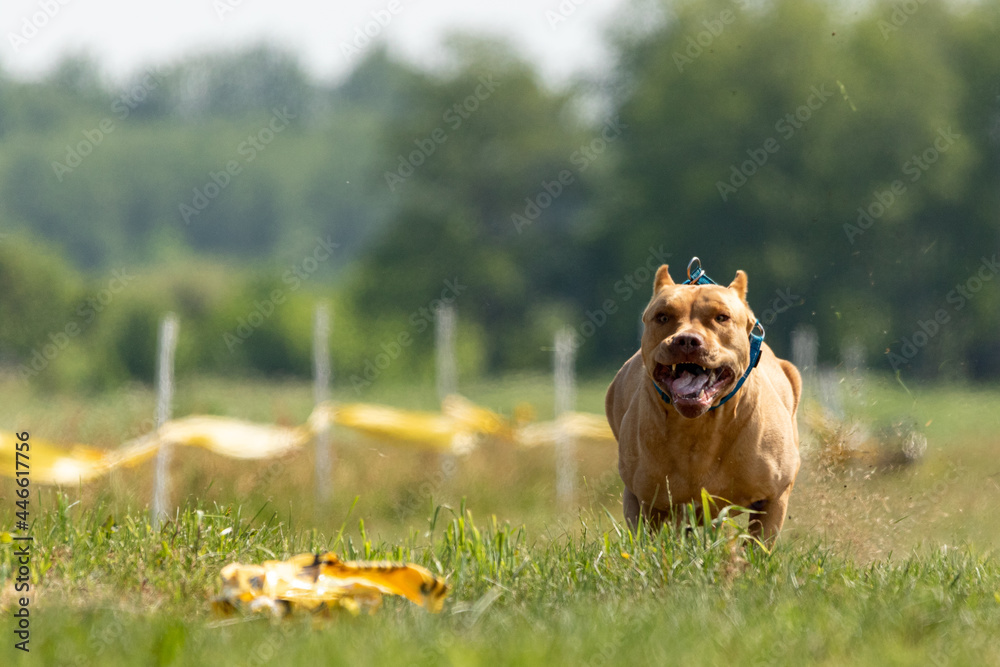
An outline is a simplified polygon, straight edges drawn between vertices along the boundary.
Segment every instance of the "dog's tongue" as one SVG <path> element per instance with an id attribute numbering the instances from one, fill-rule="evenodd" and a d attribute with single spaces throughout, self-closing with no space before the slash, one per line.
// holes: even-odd
<path id="1" fill-rule="evenodd" d="M 682 396 L 687 396 L 699 393 L 708 382 L 708 378 L 707 374 L 701 374 L 695 375 L 685 371 L 672 383 L 672 390 L 675 395 Z"/>

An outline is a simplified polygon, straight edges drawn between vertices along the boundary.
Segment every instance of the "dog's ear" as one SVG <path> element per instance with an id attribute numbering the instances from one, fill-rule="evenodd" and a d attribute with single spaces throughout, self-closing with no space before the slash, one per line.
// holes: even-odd
<path id="1" fill-rule="evenodd" d="M 746 273 L 742 270 L 738 270 L 734 279 L 728 287 L 736 291 L 742 301 L 746 302 L 747 285 L 748 281 Z"/>
<path id="2" fill-rule="evenodd" d="M 657 294 L 661 288 L 675 284 L 669 273 L 669 268 L 667 264 L 663 264 L 658 269 L 655 276 L 653 295 Z"/>

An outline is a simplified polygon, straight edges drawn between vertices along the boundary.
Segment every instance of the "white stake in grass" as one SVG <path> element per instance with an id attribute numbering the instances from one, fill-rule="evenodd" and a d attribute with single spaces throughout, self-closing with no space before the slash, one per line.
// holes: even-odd
<path id="1" fill-rule="evenodd" d="M 451 304 L 443 304 L 436 311 L 436 334 L 435 338 L 436 350 L 436 378 L 439 403 L 443 403 L 446 396 L 457 392 L 457 367 L 455 357 L 456 310 Z"/>
<path id="2" fill-rule="evenodd" d="M 575 409 L 575 348 L 573 342 L 573 332 L 569 329 L 563 329 L 556 333 L 554 360 L 555 412 L 558 427 L 555 446 L 556 454 L 556 487 L 557 503 L 564 508 L 570 507 L 574 501 L 576 469 L 575 443 L 572 437 L 561 424 L 562 418 Z"/>
<path id="3" fill-rule="evenodd" d="M 457 316 L 455 308 L 450 304 L 443 304 L 437 308 L 435 321 L 436 381 L 439 405 L 443 407 L 444 401 L 447 396 L 457 392 L 457 366 L 455 358 L 455 333 Z M 441 454 L 439 458 L 439 467 L 446 480 L 455 471 L 456 466 L 453 454 L 447 452 Z"/>
<path id="4" fill-rule="evenodd" d="M 313 340 L 314 382 L 314 401 L 317 406 L 329 399 L 329 388 L 332 375 L 329 356 L 330 316 L 329 307 L 325 304 L 317 304 L 314 316 Z M 315 457 L 315 484 L 317 501 L 324 502 L 331 498 L 333 489 L 332 478 L 333 456 L 331 444 L 331 432 L 329 423 L 325 423 L 316 434 Z"/>
<path id="5" fill-rule="evenodd" d="M 159 330 L 156 380 L 157 388 L 157 400 L 155 424 L 157 430 L 170 419 L 173 390 L 173 375 L 174 359 L 179 327 L 177 316 L 169 312 L 161 321 Z M 169 467 L 171 451 L 169 443 L 162 443 L 159 449 L 156 460 L 153 501 L 152 502 L 152 525 L 154 530 L 158 528 L 162 520 L 167 517 L 167 506 L 169 502 Z"/>
<path id="6" fill-rule="evenodd" d="M 803 378 L 804 392 L 811 396 L 817 389 L 818 353 L 819 344 L 817 332 L 814 327 L 807 325 L 800 325 L 793 330 L 791 336 L 792 362 L 798 369 Z"/>

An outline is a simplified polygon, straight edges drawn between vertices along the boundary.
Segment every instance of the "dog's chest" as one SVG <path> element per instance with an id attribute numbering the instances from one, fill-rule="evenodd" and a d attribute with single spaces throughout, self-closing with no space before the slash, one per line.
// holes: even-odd
<path id="1" fill-rule="evenodd" d="M 706 428 L 704 424 L 697 425 L 680 422 L 678 427 L 656 414 L 653 419 L 625 419 L 619 443 L 619 470 L 626 485 L 643 503 L 661 508 L 693 501 L 700 501 L 702 489 L 736 504 L 753 501 L 750 474 L 755 468 L 752 438 L 748 439 L 740 431 L 735 438 L 728 428 Z"/>
<path id="2" fill-rule="evenodd" d="M 728 464 L 721 455 L 708 455 L 700 449 L 700 442 L 674 442 L 668 451 L 646 450 L 640 452 L 638 464 L 633 470 L 630 488 L 637 497 L 645 503 L 659 507 L 699 500 L 704 487 L 710 494 L 738 502 L 733 496 L 740 491 L 733 486 L 734 479 Z"/>

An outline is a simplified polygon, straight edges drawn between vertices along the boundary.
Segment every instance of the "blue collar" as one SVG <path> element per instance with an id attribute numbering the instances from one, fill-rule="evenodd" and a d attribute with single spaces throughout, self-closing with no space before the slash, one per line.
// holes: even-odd
<path id="1" fill-rule="evenodd" d="M 750 348 L 750 362 L 746 370 L 739 379 L 734 389 L 725 396 L 718 404 L 711 407 L 709 411 L 714 410 L 727 402 L 737 393 L 759 362 L 761 350 L 765 335 L 765 331 L 759 320 L 755 320 L 754 326 L 749 334 Z M 688 279 L 680 284 L 691 285 L 718 285 L 713 280 L 709 278 L 702 268 L 698 257 L 692 257 L 687 269 Z M 654 388 L 665 403 L 670 404 L 671 402 L 667 394 L 653 381 Z M 754 330 L 759 330 L 761 334 L 755 334 Z"/>

